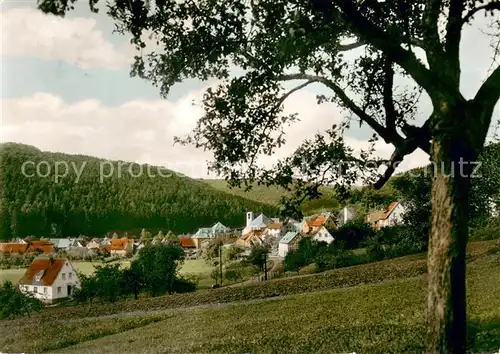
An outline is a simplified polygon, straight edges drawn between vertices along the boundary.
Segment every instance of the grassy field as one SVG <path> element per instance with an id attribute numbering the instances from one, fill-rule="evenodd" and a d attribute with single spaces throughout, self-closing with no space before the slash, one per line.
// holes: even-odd
<path id="1" fill-rule="evenodd" d="M 211 282 L 210 277 L 211 268 L 202 260 L 186 260 L 183 265 L 180 272 L 184 274 L 192 274 L 197 275 L 200 279 L 200 286 L 204 283 Z M 7 280 L 16 283 L 23 275 L 27 268 L 21 268 L 19 269 L 0 269 L 0 282 Z M 94 266 L 103 264 L 99 262 L 80 262 L 76 261 L 72 263 L 77 270 L 85 274 L 91 274 L 94 270 Z M 130 263 L 129 261 L 121 261 L 122 266 L 128 267 Z"/>
<path id="2" fill-rule="evenodd" d="M 0 331 L 8 331 L 9 336 L 0 336 L 0 350 L 8 352 L 119 353 L 191 353 L 195 352 L 240 353 L 305 353 L 309 352 L 322 353 L 348 352 L 365 353 L 383 353 L 421 352 L 424 346 L 426 283 L 424 275 L 405 279 L 398 279 L 380 283 L 243 302 L 235 302 L 222 306 L 215 304 L 202 308 L 167 309 L 162 313 L 121 315 L 111 318 L 60 320 L 35 317 L 26 321 L 0 321 Z M 470 346 L 473 352 L 498 351 L 500 345 L 500 253 L 485 252 L 468 265 L 468 303 L 470 334 Z M 304 282 L 310 278 L 319 277 L 315 275 L 301 277 Z"/>

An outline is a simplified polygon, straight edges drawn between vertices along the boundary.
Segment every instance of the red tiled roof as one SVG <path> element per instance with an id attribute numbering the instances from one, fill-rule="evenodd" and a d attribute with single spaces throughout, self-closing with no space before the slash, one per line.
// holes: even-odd
<path id="1" fill-rule="evenodd" d="M 63 267 L 67 260 L 62 258 L 56 258 L 52 259 L 46 258 L 37 258 L 33 260 L 30 266 L 26 271 L 23 277 L 19 280 L 18 284 L 25 285 L 29 285 L 33 284 L 35 277 L 39 272 L 44 271 L 43 275 L 39 282 L 40 285 L 45 286 L 51 286 L 57 277 L 60 271 Z"/>
<path id="2" fill-rule="evenodd" d="M 307 221 L 307 225 L 311 227 L 319 227 L 323 225 L 326 221 L 327 220 L 325 216 L 318 216 L 318 217 L 312 220 Z"/>
<path id="3" fill-rule="evenodd" d="M 196 247 L 194 242 L 192 238 L 184 237 L 183 238 L 179 238 L 180 246 L 183 247 Z"/>
<path id="4" fill-rule="evenodd" d="M 14 253 L 21 254 L 25 253 L 28 247 L 28 244 L 16 243 L 0 243 L 0 252 L 3 253 Z"/>
<path id="5" fill-rule="evenodd" d="M 108 251 L 112 251 L 127 250 L 128 244 L 133 244 L 133 239 L 122 238 L 120 239 L 113 239 L 109 240 L 111 244 L 106 246 L 104 246 L 101 248 Z"/>
<path id="6" fill-rule="evenodd" d="M 49 254 L 54 252 L 54 245 L 49 242 L 49 241 L 45 240 L 43 241 L 31 241 L 27 250 L 25 251 L 28 253 L 43 252 L 41 253 Z"/>

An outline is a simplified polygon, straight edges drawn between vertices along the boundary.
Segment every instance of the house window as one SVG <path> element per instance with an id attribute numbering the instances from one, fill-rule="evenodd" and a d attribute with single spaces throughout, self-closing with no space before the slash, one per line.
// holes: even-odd
<path id="1" fill-rule="evenodd" d="M 63 288 L 59 287 L 57 289 L 57 293 L 60 294 L 62 289 Z"/>
<path id="2" fill-rule="evenodd" d="M 62 273 L 62 279 L 65 280 L 66 278 L 66 274 L 64 273 Z"/>
<path id="3" fill-rule="evenodd" d="M 47 287 L 44 287 L 43 290 L 44 294 L 47 294 Z"/>
<path id="4" fill-rule="evenodd" d="M 68 278 L 71 279 L 72 279 L 72 272 L 69 272 L 68 274 Z"/>
<path id="5" fill-rule="evenodd" d="M 34 287 L 34 293 L 37 293 L 38 292 L 38 288 L 36 287 Z"/>

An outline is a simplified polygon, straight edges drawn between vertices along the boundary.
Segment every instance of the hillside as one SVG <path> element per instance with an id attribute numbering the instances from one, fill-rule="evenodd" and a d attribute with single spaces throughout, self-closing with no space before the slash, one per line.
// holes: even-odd
<path id="1" fill-rule="evenodd" d="M 428 177 L 429 184 L 434 170 L 431 165 L 420 167 L 396 174 L 379 190 L 369 187 L 353 187 L 350 197 L 344 203 L 340 202 L 333 187 L 323 187 L 319 190 L 324 194 L 318 199 L 304 202 L 300 207 L 304 214 L 311 214 L 322 211 L 339 211 L 344 204 L 355 206 L 364 211 L 385 207 L 394 200 L 401 198 L 401 183 L 397 183 L 402 178 L 406 179 L 421 175 Z M 490 143 L 486 147 L 479 160 L 477 175 L 482 178 L 473 178 L 473 193 L 480 195 L 478 199 L 484 199 L 484 195 L 497 198 L 500 187 L 500 169 L 498 168 L 500 159 L 500 143 Z M 273 205 L 277 205 L 282 197 L 289 193 L 283 188 L 274 186 L 268 187 L 254 184 L 250 190 L 246 191 L 242 188 L 230 188 L 225 180 L 217 179 L 202 179 L 200 181 L 224 192 L 243 197 L 248 199 Z"/>
<path id="2" fill-rule="evenodd" d="M 288 192 L 283 188 L 275 186 L 268 187 L 255 184 L 249 191 L 245 191 L 244 188 L 230 188 L 225 180 L 219 179 L 202 179 L 201 181 L 218 190 L 255 201 L 265 203 L 271 205 L 278 205 L 282 197 L 288 195 Z M 392 188 L 391 181 L 379 191 L 375 191 L 373 188 L 359 187 L 353 187 L 350 198 L 345 202 L 348 204 L 358 204 L 360 205 L 365 204 L 374 207 L 378 206 L 383 207 L 390 203 L 396 196 L 396 191 Z M 319 199 L 304 201 L 301 206 L 302 212 L 307 215 L 325 211 L 338 211 L 342 208 L 343 204 L 336 195 L 334 188 L 325 186 L 320 188 L 322 195 Z"/>
<path id="3" fill-rule="evenodd" d="M 250 190 L 245 192 L 244 188 L 230 188 L 225 180 L 219 179 L 202 179 L 201 181 L 221 191 L 249 199 L 255 201 L 265 203 L 271 205 L 278 205 L 282 197 L 287 195 L 289 193 L 284 188 L 276 186 L 266 187 L 266 186 L 254 184 Z M 324 187 L 320 189 L 323 194 L 322 197 L 316 200 L 303 203 L 301 210 L 307 214 L 325 210 L 339 209 L 340 205 L 333 188 L 329 187 Z"/>
<path id="4" fill-rule="evenodd" d="M 213 225 L 217 220 L 232 228 L 243 225 L 246 211 L 263 212 L 274 216 L 274 207 L 220 191 L 205 184 L 159 167 L 143 165 L 120 161 L 109 161 L 89 156 L 44 152 L 32 146 L 12 143 L 3 143 L 0 150 L 0 184 L 0 212 L 1 216 L 0 239 L 29 235 L 42 236 L 52 235 L 71 236 L 80 234 L 101 235 L 110 231 L 125 231 L 138 233 L 143 227 L 153 232 L 170 229 L 176 233 L 193 232 L 199 227 Z M 54 170 L 59 165 L 59 178 Z M 39 166 L 37 174 L 35 166 Z"/>

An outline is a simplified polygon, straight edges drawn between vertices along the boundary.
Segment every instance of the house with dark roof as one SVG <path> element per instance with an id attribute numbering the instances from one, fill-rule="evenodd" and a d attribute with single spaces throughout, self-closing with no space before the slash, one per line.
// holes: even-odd
<path id="1" fill-rule="evenodd" d="M 42 301 L 49 303 L 71 296 L 75 288 L 80 287 L 80 282 L 76 271 L 72 264 L 65 258 L 39 257 L 34 259 L 31 264 L 17 284 L 20 291 L 31 294 Z"/>

